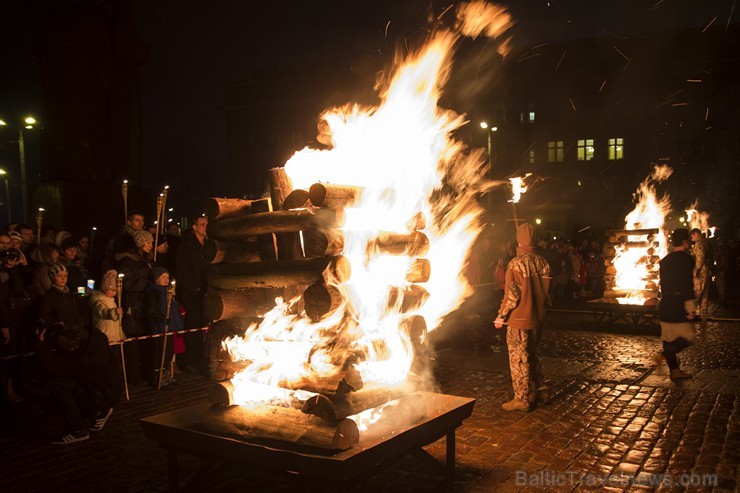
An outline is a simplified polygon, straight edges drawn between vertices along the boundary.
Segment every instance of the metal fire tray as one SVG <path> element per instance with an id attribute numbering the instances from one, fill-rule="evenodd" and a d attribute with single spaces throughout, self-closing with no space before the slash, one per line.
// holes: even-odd
<path id="1" fill-rule="evenodd" d="M 602 298 L 587 302 L 588 310 L 593 312 L 594 328 L 598 328 L 603 326 L 610 327 L 615 323 L 621 320 L 636 326 L 657 326 L 657 305 L 638 305 L 620 304 L 616 300 L 611 300 Z"/>
<path id="2" fill-rule="evenodd" d="M 409 454 L 433 466 L 442 467 L 440 463 L 421 448 L 446 436 L 446 449 L 445 474 L 451 478 L 455 469 L 455 431 L 472 412 L 476 399 L 424 392 L 427 401 L 428 415 L 416 423 L 380 439 L 363 441 L 351 449 L 337 452 L 272 440 L 236 438 L 215 434 L 202 427 L 200 423 L 211 404 L 206 402 L 141 419 L 140 423 L 146 436 L 159 442 L 160 446 L 168 451 L 169 492 L 178 492 L 179 480 L 177 453 L 182 452 L 208 459 L 207 468 L 219 463 L 244 464 L 274 473 L 319 480 L 324 484 L 332 484 L 340 487 L 352 480 L 361 480 L 391 465 Z M 205 470 L 195 476 L 192 481 L 201 481 L 209 474 Z"/>

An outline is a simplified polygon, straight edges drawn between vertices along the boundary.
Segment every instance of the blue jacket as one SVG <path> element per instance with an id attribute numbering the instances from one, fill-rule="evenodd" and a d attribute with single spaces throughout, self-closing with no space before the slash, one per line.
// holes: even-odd
<path id="1" fill-rule="evenodd" d="M 167 286 L 161 286 L 152 284 L 147 287 L 145 294 L 145 306 L 149 331 L 152 334 L 159 334 L 164 332 L 166 320 L 167 302 Z M 171 305 L 168 332 L 174 332 L 184 329 L 184 321 L 180 313 L 179 304 L 173 297 Z"/>

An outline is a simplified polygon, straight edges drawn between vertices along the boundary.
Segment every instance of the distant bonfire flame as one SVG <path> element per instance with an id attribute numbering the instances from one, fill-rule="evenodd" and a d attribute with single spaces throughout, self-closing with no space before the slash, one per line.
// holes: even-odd
<path id="1" fill-rule="evenodd" d="M 663 165 L 654 167 L 653 173 L 640 185 L 635 195 L 637 203 L 635 209 L 626 216 L 626 240 L 617 244 L 612 264 L 616 271 L 613 290 L 621 295 L 616 298 L 620 304 L 643 305 L 649 299 L 657 300 L 659 267 L 658 260 L 667 254 L 667 236 L 664 230 L 665 219 L 671 208 L 670 199 L 666 194 L 658 200 L 654 184 L 664 181 L 671 175 L 672 171 L 670 167 Z"/>
<path id="2" fill-rule="evenodd" d="M 226 339 L 223 344 L 235 361 L 247 362 L 245 369 L 233 377 L 234 402 L 243 406 L 275 405 L 288 407 L 311 396 L 299 382 L 326 380 L 351 370 L 357 373 L 365 388 L 417 388 L 421 379 L 409 380 L 414 358 L 413 335 L 433 331 L 449 313 L 455 310 L 473 290 L 463 274 L 471 246 L 482 228 L 482 210 L 476 199 L 486 185 L 486 168 L 480 152 L 467 153 L 463 144 L 452 137 L 452 133 L 466 122 L 462 116 L 437 106 L 441 90 L 449 75 L 452 49 L 460 35 L 447 31 L 437 32 L 426 46 L 403 62 L 381 94 L 382 103 L 376 108 L 351 105 L 326 111 L 320 118 L 321 140 L 329 149 L 306 148 L 294 154 L 284 166 L 295 190 L 319 186 L 349 190 L 351 198 L 342 206 L 345 220 L 340 230 L 343 240 L 343 257 L 349 261 L 351 276 L 341 281 L 326 279 L 331 291 L 338 293 L 339 303 L 317 320 L 302 310 L 301 296 L 285 301 L 278 299 L 276 307 L 265 315 L 261 323 L 249 326 L 244 336 Z M 503 9 L 494 9 L 495 19 L 481 27 L 468 27 L 461 16 L 458 27 L 499 35 L 511 25 L 511 19 Z M 380 407 L 355 417 L 361 429 L 367 428 Z M 408 274 L 421 267 L 427 274 L 413 279 Z"/>

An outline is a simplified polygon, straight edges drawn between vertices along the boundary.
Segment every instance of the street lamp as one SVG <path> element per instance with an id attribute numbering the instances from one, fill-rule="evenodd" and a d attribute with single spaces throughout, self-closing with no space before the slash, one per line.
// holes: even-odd
<path id="1" fill-rule="evenodd" d="M 6 196 L 7 210 L 7 215 L 8 223 L 12 222 L 11 221 L 11 206 L 9 189 L 8 176 L 7 172 L 3 169 L 0 169 L 0 175 L 4 179 L 5 185 Z"/>
<path id="2" fill-rule="evenodd" d="M 487 132 L 487 147 L 489 170 L 489 178 L 492 174 L 492 165 L 493 167 L 492 158 L 492 136 L 491 138 L 492 133 L 497 131 L 499 129 L 495 126 L 489 127 L 489 124 L 485 121 L 480 122 L 480 127 L 485 130 L 491 130 Z"/>
<path id="3" fill-rule="evenodd" d="M 25 143 L 23 131 L 21 127 L 16 127 L 18 134 L 19 156 L 22 202 L 22 221 L 26 220 L 26 216 L 28 204 L 28 199 L 26 175 Z M 28 116 L 24 118 L 24 127 L 27 129 L 33 129 L 38 122 L 33 116 Z M 1 119 L 0 120 L 0 126 L 8 126 L 7 122 Z M 8 185 L 7 178 L 6 180 L 6 191 Z"/>

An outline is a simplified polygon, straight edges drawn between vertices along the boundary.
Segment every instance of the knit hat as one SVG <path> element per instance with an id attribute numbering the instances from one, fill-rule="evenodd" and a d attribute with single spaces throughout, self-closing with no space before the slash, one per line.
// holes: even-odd
<path id="1" fill-rule="evenodd" d="M 57 263 L 49 267 L 48 272 L 50 278 L 53 279 L 61 272 L 67 272 L 67 271 L 66 267 L 62 265 Z"/>
<path id="2" fill-rule="evenodd" d="M 117 288 L 117 270 L 109 270 L 102 276 L 101 291 L 116 290 Z"/>
<path id="3" fill-rule="evenodd" d="M 165 268 L 160 266 L 156 266 L 154 267 L 153 267 L 150 273 L 151 280 L 156 283 L 157 280 L 164 274 L 169 274 L 168 270 Z"/>
<path id="4" fill-rule="evenodd" d="M 153 236 L 148 231 L 142 230 L 135 230 L 131 235 L 137 247 L 141 247 L 148 242 L 153 242 Z"/>
<path id="5" fill-rule="evenodd" d="M 55 242 L 54 242 L 57 246 L 61 246 L 65 239 L 72 237 L 72 235 L 70 232 L 62 230 L 57 233 L 55 238 Z"/>
<path id="6" fill-rule="evenodd" d="M 22 237 L 20 233 L 16 231 L 10 231 L 8 235 L 12 240 L 14 239 L 20 241 L 22 241 Z"/>

